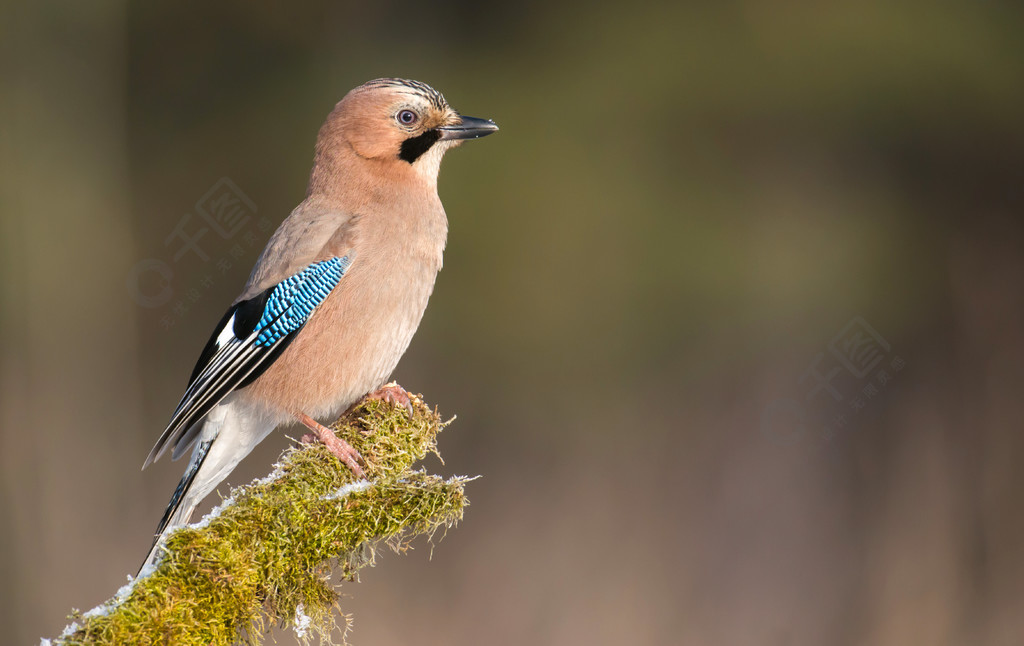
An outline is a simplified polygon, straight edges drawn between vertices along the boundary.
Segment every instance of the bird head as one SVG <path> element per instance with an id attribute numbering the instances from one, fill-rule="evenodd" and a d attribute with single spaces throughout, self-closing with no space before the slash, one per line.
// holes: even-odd
<path id="1" fill-rule="evenodd" d="M 493 121 L 461 115 L 451 108 L 441 94 L 426 84 L 411 80 L 384 78 L 370 81 L 350 91 L 337 105 L 322 128 L 318 142 L 318 153 L 330 153 L 332 147 L 347 145 L 360 158 L 373 161 L 397 171 L 412 170 L 429 182 L 435 182 L 443 153 L 465 140 L 483 137 L 499 129 Z"/>

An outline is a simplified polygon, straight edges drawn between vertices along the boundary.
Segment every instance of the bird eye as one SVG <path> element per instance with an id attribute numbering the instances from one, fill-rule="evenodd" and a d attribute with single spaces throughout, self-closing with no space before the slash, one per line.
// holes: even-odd
<path id="1" fill-rule="evenodd" d="M 411 110 L 406 109 L 400 111 L 397 116 L 400 123 L 404 125 L 410 125 L 414 124 L 418 120 L 418 116 L 415 112 Z"/>

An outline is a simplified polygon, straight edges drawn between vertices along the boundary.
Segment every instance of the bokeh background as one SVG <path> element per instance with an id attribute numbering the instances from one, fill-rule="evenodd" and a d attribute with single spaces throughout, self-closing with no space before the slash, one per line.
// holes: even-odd
<path id="1" fill-rule="evenodd" d="M 1014 645 L 1024 643 L 1024 467 L 1024 117 L 1024 9 L 1012 2 L 593 2 L 329 2 L 289 3 L 52 1 L 3 5 L 0 21 L 0 218 L 0 620 L 7 644 L 58 634 L 71 608 L 88 609 L 109 597 L 138 566 L 183 463 L 138 469 L 180 395 L 202 343 L 242 284 L 269 231 L 303 197 L 315 134 L 323 117 L 349 88 L 377 76 L 404 76 L 432 83 L 461 111 L 498 121 L 501 133 L 448 155 L 439 184 L 452 226 L 444 268 L 420 332 L 395 376 L 458 421 L 442 436 L 443 473 L 477 475 L 465 521 L 435 548 L 384 557 L 345 591 L 355 644 Z M 185 253 L 174 230 L 193 235 L 204 225 L 197 203 L 224 178 L 256 209 L 240 231 L 226 238 L 211 230 Z M 282 432 L 263 444 L 229 480 L 236 485 L 262 473 L 287 442 Z M 128 288 L 133 269 L 149 259 L 166 263 L 173 274 Z M 139 301 L 164 287 L 174 295 L 154 308 Z"/>

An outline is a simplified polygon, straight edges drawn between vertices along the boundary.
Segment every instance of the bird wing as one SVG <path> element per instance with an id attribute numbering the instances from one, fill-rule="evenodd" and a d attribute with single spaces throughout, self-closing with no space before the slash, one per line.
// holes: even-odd
<path id="1" fill-rule="evenodd" d="M 267 369 L 300 331 L 316 309 L 340 281 L 350 266 L 354 253 L 350 252 L 343 256 L 337 256 L 310 264 L 277 284 L 250 298 L 235 303 L 223 317 L 200 357 L 190 379 L 189 384 L 169 423 L 144 464 L 144 468 L 159 458 L 169 446 L 173 445 L 175 459 L 188 448 L 198 433 L 197 423 L 218 403 L 232 391 L 248 385 Z"/>

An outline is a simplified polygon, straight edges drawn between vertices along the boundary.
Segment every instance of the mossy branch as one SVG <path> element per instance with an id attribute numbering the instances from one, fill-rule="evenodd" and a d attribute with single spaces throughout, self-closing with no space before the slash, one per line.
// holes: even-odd
<path id="1" fill-rule="evenodd" d="M 411 469 L 414 463 L 436 449 L 436 435 L 446 424 L 416 396 L 411 417 L 406 409 L 380 401 L 368 401 L 331 426 L 364 457 L 366 479 L 355 482 L 352 473 L 319 442 L 286 450 L 271 476 L 239 488 L 204 520 L 173 533 L 166 542 L 166 552 L 153 571 L 126 585 L 113 600 L 91 611 L 72 615 L 74 622 L 53 644 L 67 645 L 126 644 L 225 645 L 240 642 L 257 644 L 271 625 L 292 626 L 304 641 L 315 635 L 328 642 L 339 623 L 338 595 L 328 578 L 336 567 L 351 581 L 362 566 L 373 562 L 375 547 L 384 542 L 403 551 L 411 538 L 448 528 L 460 519 L 465 505 L 464 478 L 445 479 Z"/>

